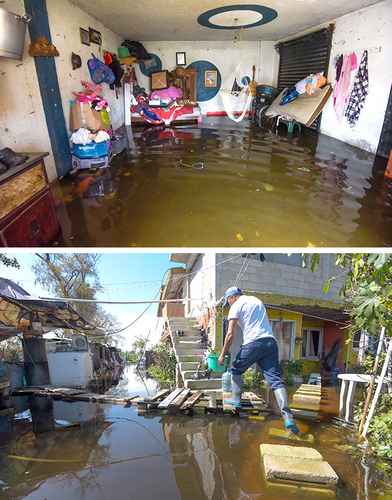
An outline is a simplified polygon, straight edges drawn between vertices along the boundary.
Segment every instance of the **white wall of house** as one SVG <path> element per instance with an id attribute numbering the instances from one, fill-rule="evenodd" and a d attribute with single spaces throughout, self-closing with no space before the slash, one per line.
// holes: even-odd
<path id="1" fill-rule="evenodd" d="M 321 25 L 289 37 L 290 40 L 310 32 L 323 28 L 331 23 L 335 23 L 330 62 L 328 80 L 334 85 L 336 76 L 335 59 L 341 54 L 356 52 L 359 62 L 363 52 L 366 48 L 369 53 L 369 93 L 359 119 L 355 127 L 351 128 L 346 120 L 338 121 L 331 97 L 322 113 L 321 132 L 327 135 L 373 153 L 377 151 L 392 83 L 392 67 L 390 63 L 392 59 L 392 0 L 387 0 L 335 19 L 326 24 Z"/>
<path id="2" fill-rule="evenodd" d="M 239 281 L 236 281 L 245 259 L 241 258 L 227 262 L 218 267 L 216 278 L 216 293 L 218 298 L 222 296 L 225 290 L 230 286 L 236 285 L 245 290 L 283 295 L 302 298 L 339 301 L 338 293 L 343 283 L 344 277 L 341 270 L 336 268 L 334 264 L 334 254 L 322 254 L 320 265 L 314 273 L 308 268 L 303 268 L 300 263 L 301 259 L 298 255 L 298 265 L 289 265 L 282 263 L 282 259 L 287 259 L 287 255 L 264 254 L 266 259 L 263 263 L 258 260 L 250 259 L 245 272 Z M 338 277 L 327 295 L 323 293 L 323 286 L 326 280 L 334 275 Z M 217 254 L 217 264 L 228 258 L 227 254 Z M 296 256 L 291 256 L 292 263 Z M 229 254 L 229 256 L 235 257 L 235 254 Z"/>
<path id="3" fill-rule="evenodd" d="M 164 69 L 173 70 L 176 65 L 176 52 L 186 52 L 187 60 L 187 65 L 199 60 L 206 60 L 216 65 L 222 76 L 222 88 L 231 90 L 234 80 L 234 75 L 239 65 L 245 76 L 252 76 L 252 66 L 256 64 L 256 78 L 258 82 L 271 85 L 276 84 L 278 55 L 272 42 L 242 41 L 237 42 L 217 41 L 208 41 L 187 42 L 169 41 L 161 42 L 151 41 L 143 43 L 148 52 L 158 55 L 161 59 Z M 200 103 L 202 114 L 225 111 L 219 92 L 216 97 L 208 101 Z M 140 85 L 148 90 L 150 89 L 150 79 L 144 76 L 137 67 L 137 76 Z M 236 106 L 237 110 L 241 110 L 241 106 Z"/>
<path id="4" fill-rule="evenodd" d="M 208 305 L 214 303 L 215 299 L 215 282 L 216 278 L 215 273 L 215 253 L 210 252 L 205 254 L 200 254 L 197 258 L 192 267 L 187 268 L 187 273 L 192 273 L 188 280 L 188 298 L 193 299 L 203 299 L 201 300 L 191 300 L 188 315 L 192 317 L 196 317 L 200 316 Z"/>
<path id="5" fill-rule="evenodd" d="M 27 34 L 25 53 L 23 61 L 0 58 L 0 148 L 10 147 L 17 151 L 34 152 L 50 151 L 51 155 L 46 161 L 47 170 L 50 180 L 54 180 L 57 176 L 53 157 L 33 58 L 28 55 L 29 36 Z M 68 0 L 47 0 L 47 5 L 52 38 L 60 53 L 60 57 L 56 58 L 56 65 L 65 116 L 68 124 L 69 116 L 69 102 L 72 98 L 72 90 L 77 91 L 81 89 L 80 80 L 89 80 L 87 61 L 93 51 L 97 56 L 99 49 L 97 45 L 86 46 L 80 43 L 79 27 L 87 28 L 92 27 L 102 32 L 103 38 L 103 49 L 115 51 L 122 40 L 119 36 L 107 29 L 98 21 L 75 6 Z M 117 101 L 114 93 L 106 86 L 104 95 L 109 100 L 113 110 L 112 117 L 114 126 L 118 128 L 123 122 L 123 101 L 121 96 Z M 1 6 L 7 10 L 19 14 L 24 14 L 25 10 L 23 0 L 5 0 Z M 73 71 L 71 64 L 71 55 L 72 51 L 82 56 L 83 68 Z"/>
<path id="6" fill-rule="evenodd" d="M 354 128 L 351 128 L 346 120 L 340 122 L 337 118 L 331 98 L 322 115 L 321 132 L 371 152 L 375 153 L 378 147 L 391 87 L 392 79 L 392 0 L 388 0 L 337 19 L 334 33 L 330 65 L 329 80 L 334 83 L 336 73 L 334 63 L 336 57 L 340 54 L 345 54 L 354 51 L 360 59 L 362 53 L 366 48 L 369 53 L 369 94 L 359 120 Z"/>

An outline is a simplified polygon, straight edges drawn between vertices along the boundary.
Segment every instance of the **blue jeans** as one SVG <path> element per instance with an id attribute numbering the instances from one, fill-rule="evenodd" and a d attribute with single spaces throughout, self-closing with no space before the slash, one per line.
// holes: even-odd
<path id="1" fill-rule="evenodd" d="M 285 387 L 282 377 L 279 362 L 279 354 L 277 341 L 272 337 L 266 337 L 242 346 L 232 365 L 231 374 L 232 372 L 233 399 L 236 403 L 240 403 L 242 388 L 242 374 L 255 363 L 257 364 L 267 382 L 273 390 L 279 389 Z"/>

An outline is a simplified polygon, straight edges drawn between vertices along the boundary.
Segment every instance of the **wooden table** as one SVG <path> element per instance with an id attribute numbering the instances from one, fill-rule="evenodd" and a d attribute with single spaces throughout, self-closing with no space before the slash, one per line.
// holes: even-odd
<path id="1" fill-rule="evenodd" d="M 53 244 L 60 233 L 60 225 L 57 217 L 53 199 L 50 189 L 45 167 L 44 159 L 49 153 L 40 153 L 30 154 L 26 153 L 29 157 L 27 161 L 19 166 L 11 168 L 5 173 L 0 176 L 0 246 L 28 247 L 47 246 Z"/>

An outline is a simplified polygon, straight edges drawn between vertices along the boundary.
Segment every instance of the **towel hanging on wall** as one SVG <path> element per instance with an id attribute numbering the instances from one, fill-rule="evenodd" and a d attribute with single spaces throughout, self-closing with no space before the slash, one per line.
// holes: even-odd
<path id="1" fill-rule="evenodd" d="M 354 127 L 358 120 L 368 94 L 369 90 L 368 60 L 368 52 L 366 49 L 363 53 L 361 61 L 355 80 L 354 84 L 346 110 L 345 115 L 351 127 Z"/>

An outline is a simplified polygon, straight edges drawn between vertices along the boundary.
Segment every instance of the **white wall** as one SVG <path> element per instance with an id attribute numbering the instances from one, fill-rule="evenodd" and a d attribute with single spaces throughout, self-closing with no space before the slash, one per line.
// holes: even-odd
<path id="1" fill-rule="evenodd" d="M 0 58 L 0 148 L 10 147 L 17 151 L 36 152 L 51 151 L 51 147 L 33 58 L 28 55 L 29 36 L 27 36 L 25 55 L 23 61 L 18 61 Z M 72 98 L 72 91 L 81 89 L 80 83 L 82 79 L 90 80 L 86 63 L 92 51 L 98 56 L 98 46 L 92 44 L 90 47 L 80 44 L 79 27 L 89 28 L 89 25 L 102 32 L 103 38 L 103 49 L 115 51 L 123 39 L 107 29 L 99 22 L 75 6 L 68 0 L 47 0 L 50 28 L 53 41 L 60 53 L 60 57 L 56 58 L 56 65 L 65 116 L 68 124 L 69 116 L 69 102 Z M 123 122 L 123 103 L 122 96 L 117 101 L 114 93 L 106 85 L 105 96 L 109 101 L 112 107 L 112 118 L 114 127 L 119 127 Z M 25 13 L 23 0 L 6 0 L 1 6 L 10 11 L 20 14 Z M 80 54 L 83 61 L 83 68 L 75 71 L 71 70 L 71 52 Z M 47 169 L 50 180 L 54 180 L 57 176 L 52 154 L 46 160 Z"/>
<path id="2" fill-rule="evenodd" d="M 26 55 L 23 61 L 0 58 L 0 148 L 9 147 L 17 151 L 34 152 L 51 151 L 50 143 L 42 104 L 34 62 L 33 58 Z M 10 11 L 19 14 L 25 13 L 23 0 L 7 0 L 1 6 Z M 51 178 L 55 178 L 55 169 L 53 157 L 49 156 L 46 160 L 47 169 Z M 27 55 L 27 48 L 30 41 L 27 35 L 25 53 Z"/>
<path id="3" fill-rule="evenodd" d="M 174 41 L 157 42 L 143 42 L 148 52 L 156 54 L 162 59 L 163 69 L 173 70 L 176 65 L 176 52 L 181 51 L 186 52 L 187 60 L 187 65 L 199 60 L 208 60 L 217 66 L 222 76 L 222 87 L 231 89 L 234 79 L 233 74 L 240 63 L 245 75 L 252 76 L 252 66 L 256 64 L 256 78 L 258 82 L 271 85 L 276 83 L 276 67 L 278 59 L 278 55 L 274 48 L 274 42 L 254 42 L 240 41 L 236 43 L 219 41 L 211 42 L 184 42 Z M 215 98 L 199 104 L 203 113 L 224 111 L 222 100 L 218 94 Z M 136 71 L 139 83 L 143 88 L 150 89 L 150 79 L 144 76 L 137 67 Z"/>
<path id="4" fill-rule="evenodd" d="M 371 152 L 376 153 L 382 129 L 392 81 L 392 0 L 388 0 L 337 19 L 334 33 L 330 67 L 329 80 L 334 82 L 336 74 L 334 64 L 336 56 L 355 51 L 360 60 L 363 50 L 367 49 L 369 53 L 369 94 L 361 113 L 359 120 L 354 128 L 350 128 L 346 120 L 338 121 L 331 98 L 322 115 L 321 132 Z"/>

